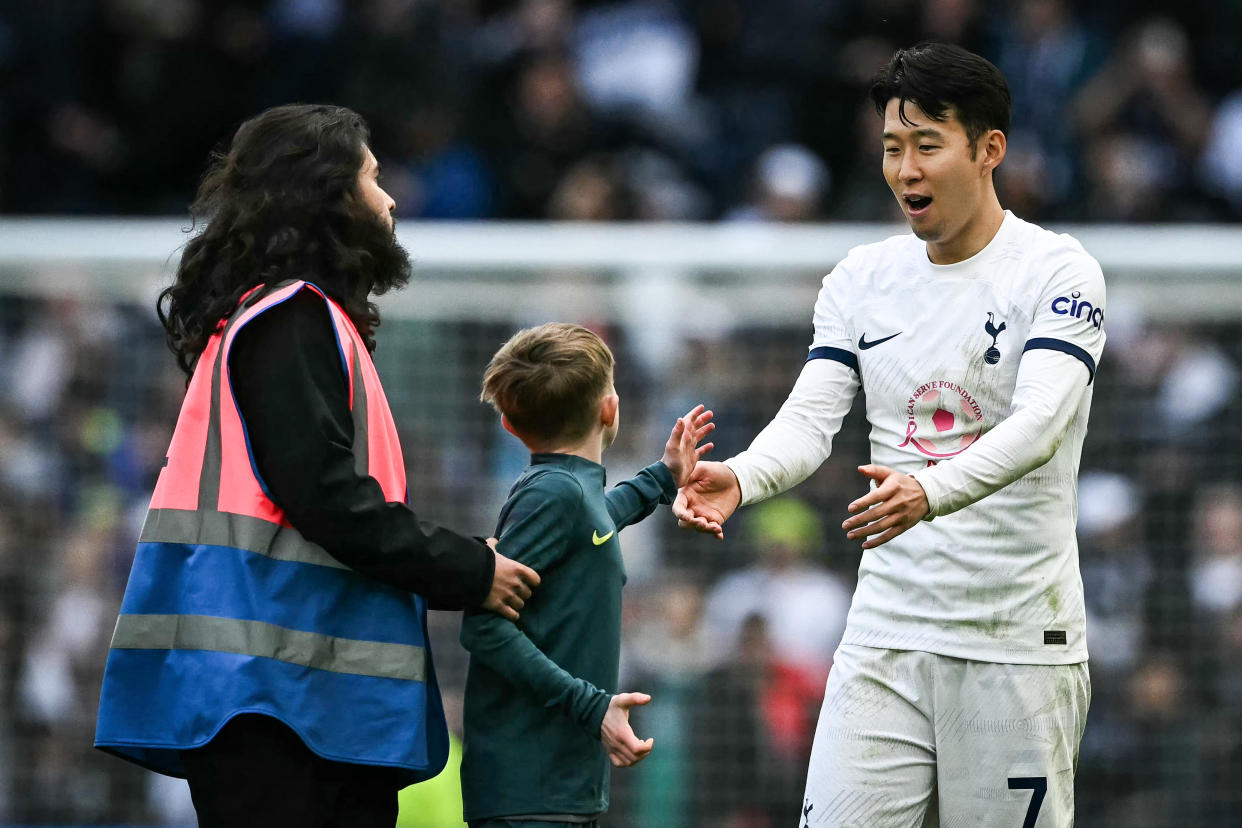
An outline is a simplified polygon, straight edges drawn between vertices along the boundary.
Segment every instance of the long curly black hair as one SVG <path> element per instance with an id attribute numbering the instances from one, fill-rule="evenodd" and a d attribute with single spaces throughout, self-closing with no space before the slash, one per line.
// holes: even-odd
<path id="1" fill-rule="evenodd" d="M 358 195 L 358 178 L 369 137 L 368 126 L 358 113 L 338 106 L 293 104 L 270 109 L 241 124 L 226 152 L 214 152 L 190 212 L 198 231 L 183 249 L 174 284 L 160 292 L 156 308 L 170 348 L 188 376 L 220 321 L 234 313 L 242 296 L 253 287 L 295 279 L 313 281 L 343 307 L 372 351 L 379 314 L 370 297 L 407 284 L 411 267 L 407 253 L 397 244 L 393 231 L 365 208 Z"/>

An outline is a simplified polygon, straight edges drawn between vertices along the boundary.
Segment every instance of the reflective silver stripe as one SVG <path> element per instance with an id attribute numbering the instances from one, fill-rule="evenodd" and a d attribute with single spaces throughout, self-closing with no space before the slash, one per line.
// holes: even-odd
<path id="1" fill-rule="evenodd" d="M 208 428 L 204 450 L 204 461 L 200 472 L 199 495 L 199 510 L 212 511 L 218 508 L 223 449 L 221 431 L 221 408 L 223 404 L 222 373 L 225 363 L 226 344 L 233 329 L 243 314 L 251 307 L 279 288 L 272 289 L 261 287 L 240 303 L 228 318 L 220 336 L 220 343 L 212 371 Z M 232 402 L 231 388 L 228 393 Z"/>
<path id="2" fill-rule="evenodd" d="M 213 510 L 218 508 L 222 461 L 222 447 L 220 417 L 220 398 L 221 372 L 225 349 L 222 335 L 211 374 L 210 402 L 208 428 L 204 445 L 204 454 L 200 472 L 198 495 L 199 510 Z M 225 327 L 226 334 L 232 320 Z"/>
<path id="3" fill-rule="evenodd" d="M 353 450 L 355 457 L 355 470 L 357 474 L 364 477 L 369 474 L 368 403 L 362 367 L 356 346 L 353 350 L 352 368 L 353 376 L 353 403 L 352 416 L 354 428 Z"/>
<path id="4" fill-rule="evenodd" d="M 202 650 L 260 657 L 338 673 L 425 682 L 426 651 L 420 646 L 341 638 L 286 628 L 258 621 L 196 615 L 122 614 L 118 618 L 111 646 L 116 649 Z"/>
<path id="5" fill-rule="evenodd" d="M 330 555 L 321 547 L 304 539 L 296 529 L 281 526 L 255 517 L 215 511 L 202 512 L 165 508 L 150 510 L 140 536 L 140 542 L 217 545 L 238 548 L 278 560 L 312 564 L 341 569 L 349 568 Z"/>

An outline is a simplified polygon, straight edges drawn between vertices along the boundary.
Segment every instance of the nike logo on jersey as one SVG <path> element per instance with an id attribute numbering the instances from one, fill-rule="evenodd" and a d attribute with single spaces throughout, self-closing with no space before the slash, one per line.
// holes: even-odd
<path id="1" fill-rule="evenodd" d="M 593 531 L 592 543 L 596 546 L 601 545 L 609 540 L 615 533 L 615 529 L 610 531 L 605 535 L 601 537 L 597 531 Z"/>
<path id="2" fill-rule="evenodd" d="M 860 350 L 866 350 L 884 343 L 900 335 L 903 332 L 899 332 L 889 336 L 868 342 L 865 338 L 865 333 L 860 336 L 858 343 Z"/>

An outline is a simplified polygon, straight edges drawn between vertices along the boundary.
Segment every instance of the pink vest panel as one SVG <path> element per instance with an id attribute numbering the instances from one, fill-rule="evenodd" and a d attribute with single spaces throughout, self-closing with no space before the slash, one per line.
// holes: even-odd
<path id="1" fill-rule="evenodd" d="M 282 510 L 264 492 L 249 454 L 242 419 L 229 382 L 228 355 L 238 330 L 257 315 L 285 301 L 304 288 L 322 297 L 328 306 L 344 362 L 351 410 L 358 402 L 355 389 L 361 388 L 365 396 L 366 422 L 355 421 L 356 439 L 366 440 L 367 473 L 379 482 L 388 502 L 405 502 L 406 476 L 396 426 L 381 383 L 365 344 L 343 309 L 314 285 L 299 281 L 278 288 L 232 316 L 226 326 L 212 336 L 196 365 L 169 449 L 167 464 L 160 474 L 151 502 L 151 509 L 206 510 L 240 514 L 287 526 Z M 207 454 L 214 401 L 218 406 L 220 445 L 218 458 L 219 486 L 214 493 L 201 491 L 201 482 L 217 464 Z M 213 400 L 213 375 L 218 376 L 218 396 Z"/>

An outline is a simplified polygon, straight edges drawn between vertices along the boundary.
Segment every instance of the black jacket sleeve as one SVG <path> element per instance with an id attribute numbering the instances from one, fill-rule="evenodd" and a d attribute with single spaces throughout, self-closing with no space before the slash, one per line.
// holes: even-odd
<path id="1" fill-rule="evenodd" d="M 495 564 L 493 552 L 482 542 L 423 522 L 404 504 L 387 502 L 376 479 L 356 473 L 352 447 L 354 429 L 348 402 L 348 384 L 328 310 L 322 298 L 310 291 L 300 291 L 295 297 L 262 313 L 238 332 L 228 358 L 232 389 L 242 415 L 256 467 L 270 495 L 300 533 L 347 566 L 377 580 L 426 597 L 432 609 L 455 609 L 482 604 L 490 590 Z"/>

